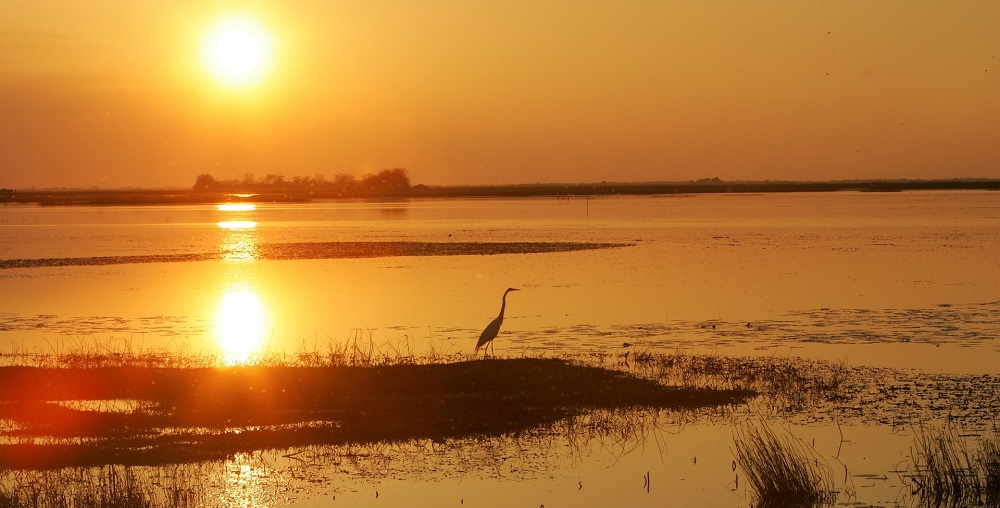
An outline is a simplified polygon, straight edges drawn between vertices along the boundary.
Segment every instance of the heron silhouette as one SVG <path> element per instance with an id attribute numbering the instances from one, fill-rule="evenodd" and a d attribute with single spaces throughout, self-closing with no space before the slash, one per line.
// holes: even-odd
<path id="1" fill-rule="evenodd" d="M 500 330 L 503 320 L 506 302 L 506 297 L 509 292 L 520 290 L 517 288 L 508 288 L 503 295 L 501 308 L 498 316 L 492 321 L 487 326 L 483 331 L 479 339 L 475 348 L 474 354 L 478 354 L 479 348 L 484 348 L 484 360 L 486 357 L 488 349 L 493 343 Z"/>

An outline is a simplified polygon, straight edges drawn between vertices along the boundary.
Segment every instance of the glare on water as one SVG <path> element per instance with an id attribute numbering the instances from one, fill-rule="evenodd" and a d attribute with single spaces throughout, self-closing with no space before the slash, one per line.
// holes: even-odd
<path id="1" fill-rule="evenodd" d="M 259 351 L 263 341 L 263 325 L 265 317 L 265 313 L 257 293 L 251 289 L 238 289 L 225 292 L 220 306 L 217 319 L 219 344 L 226 364 L 239 364 L 247 362 L 252 356 Z"/>
<path id="2" fill-rule="evenodd" d="M 256 205 L 251 203 L 225 203 L 217 205 L 217 209 L 221 211 L 228 212 L 241 212 L 251 211 L 256 209 Z"/>
<path id="3" fill-rule="evenodd" d="M 266 313 L 253 281 L 254 271 L 249 267 L 259 258 L 256 231 L 257 224 L 250 213 L 256 210 L 256 205 L 243 203 L 218 204 L 219 211 L 228 213 L 226 219 L 217 223 L 223 234 L 219 246 L 226 275 L 226 289 L 216 316 L 216 337 L 224 362 L 229 365 L 246 363 L 259 353 L 263 345 Z"/>

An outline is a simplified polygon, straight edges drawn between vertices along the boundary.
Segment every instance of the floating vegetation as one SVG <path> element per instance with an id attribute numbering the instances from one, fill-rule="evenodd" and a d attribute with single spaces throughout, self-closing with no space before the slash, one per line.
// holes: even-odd
<path id="1" fill-rule="evenodd" d="M 811 506 L 831 504 L 835 501 L 838 493 L 835 489 L 831 469 L 810 446 L 785 431 L 780 435 L 764 422 L 746 422 L 734 431 L 736 460 L 761 506 Z"/>

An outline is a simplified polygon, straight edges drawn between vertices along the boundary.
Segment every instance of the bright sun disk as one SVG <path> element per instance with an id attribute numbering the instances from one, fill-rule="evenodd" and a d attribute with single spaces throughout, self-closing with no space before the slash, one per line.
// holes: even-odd
<path id="1" fill-rule="evenodd" d="M 207 30 L 202 42 L 202 64 L 218 82 L 228 87 L 241 88 L 250 86 L 260 81 L 270 68 L 274 50 L 274 42 L 268 30 L 253 17 L 242 15 L 230 15 L 219 20 Z"/>

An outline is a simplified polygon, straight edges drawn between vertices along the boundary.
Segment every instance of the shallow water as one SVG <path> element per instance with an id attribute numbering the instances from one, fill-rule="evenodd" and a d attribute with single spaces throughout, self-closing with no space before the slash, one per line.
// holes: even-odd
<path id="1" fill-rule="evenodd" d="M 857 366 L 889 367 L 937 376 L 1000 375 L 1000 194 L 993 192 L 937 192 L 650 196 L 640 197 L 424 200 L 260 205 L 238 210 L 207 206 L 135 207 L 78 207 L 0 206 L 0 260 L 26 260 L 26 267 L 0 269 L 0 351 L 7 363 L 23 361 L 26 355 L 89 351 L 176 351 L 211 354 L 236 362 L 256 354 L 323 350 L 325 343 L 368 334 L 385 347 L 416 352 L 470 353 L 483 326 L 496 315 L 504 288 L 522 288 L 508 297 L 504 326 L 495 348 L 500 355 L 589 353 L 619 355 L 635 347 L 657 351 L 820 358 Z M 405 505 L 416 496 L 479 507 L 514 499 L 528 505 L 600 505 L 626 497 L 632 505 L 661 505 L 664 499 L 713 500 L 713 504 L 746 506 L 750 495 L 732 486 L 732 426 L 707 422 L 664 434 L 649 433 L 632 453 L 598 452 L 564 461 L 544 459 L 554 452 L 536 449 L 544 465 L 516 473 L 494 467 L 474 472 L 446 464 L 432 464 L 433 474 L 338 475 L 336 468 L 315 473 L 328 491 L 305 488 L 295 499 L 321 505 L 327 494 L 354 500 L 356 504 Z M 817 446 L 843 446 L 847 466 L 861 503 L 891 503 L 902 489 L 895 470 L 913 441 L 881 415 L 857 419 L 847 431 L 831 424 L 846 417 L 840 414 L 804 426 L 796 435 L 820 434 Z M 283 244 L 294 254 L 298 242 L 599 242 L 629 244 L 617 248 L 531 254 L 378 257 L 346 259 L 264 259 L 261 246 Z M 98 257 L 171 256 L 182 259 L 208 253 L 210 260 L 88 266 L 32 266 L 31 260 Z M 280 479 L 289 470 L 273 467 L 268 474 Z M 645 473 L 653 478 L 649 493 L 643 488 Z"/>
<path id="2" fill-rule="evenodd" d="M 147 348 L 184 346 L 210 351 L 224 340 L 227 312 L 254 315 L 253 330 L 237 332 L 264 347 L 283 352 L 368 329 L 387 342 L 407 339 L 419 348 L 429 343 L 456 352 L 469 351 L 483 325 L 496 315 L 502 290 L 510 285 L 526 290 L 511 295 L 499 349 L 601 348 L 639 341 L 666 347 L 727 350 L 804 348 L 853 363 L 892 363 L 953 372 L 981 372 L 988 364 L 968 365 L 961 351 L 926 362 L 924 345 L 956 345 L 996 352 L 1000 279 L 995 246 L 1000 243 L 1000 196 L 993 192 L 853 193 L 612 197 L 596 199 L 433 200 L 262 205 L 250 210 L 223 210 L 208 206 L 150 207 L 0 207 L 0 256 L 1 260 L 141 256 L 211 253 L 221 260 L 4 269 L 0 273 L 5 290 L 0 315 L 0 347 L 43 352 L 70 347 L 76 342 L 118 343 Z M 602 242 L 631 244 L 622 248 L 535 254 L 264 260 L 257 254 L 260 245 L 342 241 L 487 242 Z M 826 345 L 897 344 L 904 361 Z"/>

